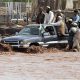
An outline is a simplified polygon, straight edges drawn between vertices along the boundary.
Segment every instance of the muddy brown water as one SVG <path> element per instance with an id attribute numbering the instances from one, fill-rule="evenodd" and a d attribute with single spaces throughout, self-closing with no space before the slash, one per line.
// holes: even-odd
<path id="1" fill-rule="evenodd" d="M 24 49 L 12 49 L 10 45 L 6 44 L 1 44 L 0 42 L 0 52 L 10 52 L 8 53 L 12 52 L 10 53 L 15 52 L 20 52 L 29 54 L 32 53 L 30 54 L 41 53 L 52 53 L 65 52 L 65 49 L 61 49 L 58 47 L 52 47 L 46 48 L 39 46 L 31 46 L 30 48 Z"/>

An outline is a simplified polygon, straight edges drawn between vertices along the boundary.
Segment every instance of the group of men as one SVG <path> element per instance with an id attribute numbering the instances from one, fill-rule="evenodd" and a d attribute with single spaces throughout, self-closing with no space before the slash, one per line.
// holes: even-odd
<path id="1" fill-rule="evenodd" d="M 48 6 L 46 7 L 46 11 L 45 13 L 42 7 L 39 8 L 39 12 L 36 19 L 36 23 L 41 24 L 53 24 L 51 25 L 55 26 L 56 30 L 57 28 L 57 33 L 58 37 L 64 37 L 66 32 L 66 30 L 69 34 L 68 42 L 69 46 L 69 50 L 70 50 L 75 47 L 77 47 L 78 51 L 80 51 L 80 28 L 79 30 L 80 24 L 80 17 L 79 13 L 77 9 L 75 10 L 74 11 L 74 15 L 69 19 L 67 21 L 65 16 L 59 8 L 57 11 L 55 15 L 51 10 L 50 6 Z"/>

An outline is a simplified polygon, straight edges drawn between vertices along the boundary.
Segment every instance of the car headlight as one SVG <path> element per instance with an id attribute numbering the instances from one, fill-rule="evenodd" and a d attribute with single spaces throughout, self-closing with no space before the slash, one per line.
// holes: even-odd
<path id="1" fill-rule="evenodd" d="M 29 41 L 24 40 L 19 43 L 22 45 L 27 44 L 31 42 Z"/>

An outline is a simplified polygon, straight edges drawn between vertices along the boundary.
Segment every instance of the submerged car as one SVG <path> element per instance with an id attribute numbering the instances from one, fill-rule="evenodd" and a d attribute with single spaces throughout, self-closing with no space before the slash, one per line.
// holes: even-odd
<path id="1" fill-rule="evenodd" d="M 43 46 L 47 46 L 51 44 L 67 44 L 68 42 L 67 38 L 68 40 L 68 35 L 66 34 L 63 39 L 59 39 L 57 35 L 57 32 L 54 26 L 52 25 L 38 24 L 32 24 L 25 26 L 20 32 L 13 36 L 3 38 L 1 41 L 1 42 L 5 44 L 9 44 L 13 47 L 20 48 L 26 48 L 32 45 L 39 46 L 39 45 Z M 51 30 L 52 34 L 47 31 L 46 30 L 47 26 L 48 27 L 52 28 L 52 32 Z"/>

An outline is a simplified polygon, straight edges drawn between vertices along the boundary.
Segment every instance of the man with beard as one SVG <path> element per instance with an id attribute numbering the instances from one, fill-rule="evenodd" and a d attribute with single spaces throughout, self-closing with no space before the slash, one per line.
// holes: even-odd
<path id="1" fill-rule="evenodd" d="M 46 10 L 44 22 L 44 24 L 49 24 L 53 22 L 54 18 L 54 13 L 52 12 L 50 7 L 48 6 L 47 5 Z"/>

